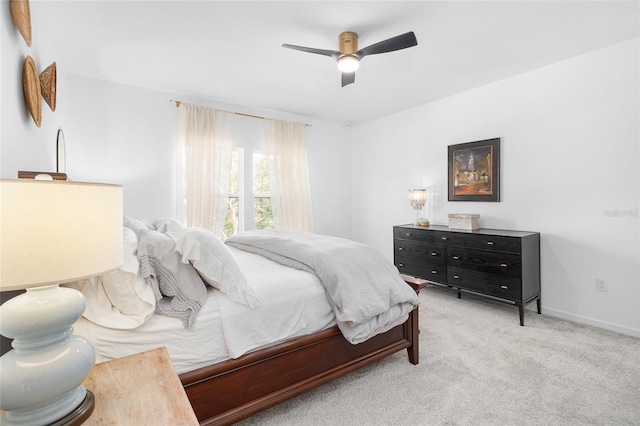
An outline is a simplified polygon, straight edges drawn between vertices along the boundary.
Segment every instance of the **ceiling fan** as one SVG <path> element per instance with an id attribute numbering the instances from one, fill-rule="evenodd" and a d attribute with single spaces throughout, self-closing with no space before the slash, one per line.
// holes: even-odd
<path id="1" fill-rule="evenodd" d="M 282 47 L 331 57 L 338 62 L 338 67 L 342 75 L 342 87 L 355 82 L 355 72 L 359 66 L 359 61 L 366 56 L 376 54 L 385 53 L 412 47 L 417 45 L 417 40 L 413 32 L 409 32 L 371 45 L 362 49 L 358 50 L 358 35 L 353 32 L 344 32 L 339 35 L 339 51 L 327 50 L 287 44 L 282 44 Z"/>

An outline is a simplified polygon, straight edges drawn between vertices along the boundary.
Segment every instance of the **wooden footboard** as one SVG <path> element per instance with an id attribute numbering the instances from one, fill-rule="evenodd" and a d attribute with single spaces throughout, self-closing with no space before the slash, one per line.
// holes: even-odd
<path id="1" fill-rule="evenodd" d="M 403 349 L 407 348 L 411 364 L 418 364 L 419 358 L 418 333 L 418 309 L 415 308 L 405 323 L 357 345 L 349 344 L 336 327 L 249 354 L 234 360 L 229 360 L 180 375 L 180 378 L 198 419 L 202 425 L 227 425 L 238 421 L 349 373 Z"/>

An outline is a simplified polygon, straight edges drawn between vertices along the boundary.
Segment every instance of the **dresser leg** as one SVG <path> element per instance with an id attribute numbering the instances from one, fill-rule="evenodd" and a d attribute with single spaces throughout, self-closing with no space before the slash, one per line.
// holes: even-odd
<path id="1" fill-rule="evenodd" d="M 540 314 L 541 314 L 541 299 L 542 298 L 538 297 L 537 302 L 537 313 Z"/>
<path id="2" fill-rule="evenodd" d="M 524 304 L 520 304 L 519 307 L 520 326 L 524 326 Z"/>
<path id="3" fill-rule="evenodd" d="M 461 292 L 458 288 L 458 298 L 461 299 Z"/>

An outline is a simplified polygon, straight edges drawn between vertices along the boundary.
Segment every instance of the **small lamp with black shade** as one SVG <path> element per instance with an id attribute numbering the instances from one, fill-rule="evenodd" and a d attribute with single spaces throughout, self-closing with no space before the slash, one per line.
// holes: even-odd
<path id="1" fill-rule="evenodd" d="M 420 217 L 420 213 L 424 207 L 426 203 L 426 189 L 422 188 L 423 189 L 409 189 L 409 198 L 411 205 L 416 212 L 416 220 L 414 224 L 416 226 L 429 226 L 429 223 L 427 219 Z"/>
<path id="2" fill-rule="evenodd" d="M 0 184 L 0 291 L 27 290 L 0 306 L 0 333 L 13 339 L 13 349 L 0 357 L 0 408 L 3 412 L 0 418 L 1 425 L 21 425 L 80 424 L 90 416 L 95 403 L 92 393 L 81 384 L 95 364 L 95 351 L 87 339 L 72 334 L 72 326 L 84 312 L 85 300 L 80 291 L 58 285 L 98 275 L 117 268 L 122 264 L 122 186 L 47 180 L 19 179 L 15 180 L 3 179 Z"/>

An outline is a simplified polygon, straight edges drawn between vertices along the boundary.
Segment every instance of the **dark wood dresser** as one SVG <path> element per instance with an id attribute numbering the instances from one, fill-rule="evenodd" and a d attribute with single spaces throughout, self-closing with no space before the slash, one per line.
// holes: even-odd
<path id="1" fill-rule="evenodd" d="M 537 300 L 537 313 L 541 314 L 540 255 L 540 234 L 536 232 L 488 229 L 481 229 L 470 231 L 450 229 L 446 226 L 433 225 L 429 227 L 422 227 L 411 225 L 400 225 L 393 228 L 394 246 L 394 262 L 400 273 L 424 279 L 430 282 L 457 289 L 459 299 L 462 292 L 471 292 L 519 306 L 520 325 L 524 325 L 524 308 L 528 303 Z"/>

